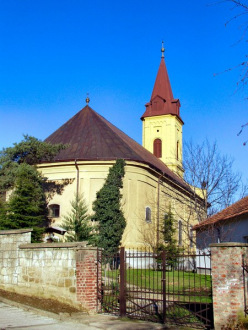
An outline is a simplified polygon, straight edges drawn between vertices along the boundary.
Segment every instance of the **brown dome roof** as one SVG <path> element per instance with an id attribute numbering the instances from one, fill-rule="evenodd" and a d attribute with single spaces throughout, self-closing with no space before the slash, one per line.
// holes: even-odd
<path id="1" fill-rule="evenodd" d="M 143 147 L 101 116 L 90 107 L 87 105 L 68 121 L 48 137 L 45 141 L 46 142 L 54 144 L 58 143 L 69 144 L 69 147 L 59 153 L 55 158 L 56 162 L 60 161 L 85 160 L 109 160 L 122 159 L 135 161 L 146 164 L 162 173 L 184 188 L 190 190 L 184 181 L 170 170 L 164 163 Z"/>

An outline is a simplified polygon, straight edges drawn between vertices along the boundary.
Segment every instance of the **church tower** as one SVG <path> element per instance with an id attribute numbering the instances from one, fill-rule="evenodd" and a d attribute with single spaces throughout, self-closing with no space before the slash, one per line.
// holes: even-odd
<path id="1" fill-rule="evenodd" d="M 142 146 L 148 150 L 161 160 L 175 173 L 181 177 L 183 177 L 184 170 L 182 164 L 182 130 L 183 122 L 180 116 L 180 103 L 179 99 L 174 99 L 165 63 L 163 43 L 161 50 L 162 54 L 159 68 L 153 90 L 150 101 L 146 105 L 146 110 L 141 119 L 143 122 L 143 137 Z"/>

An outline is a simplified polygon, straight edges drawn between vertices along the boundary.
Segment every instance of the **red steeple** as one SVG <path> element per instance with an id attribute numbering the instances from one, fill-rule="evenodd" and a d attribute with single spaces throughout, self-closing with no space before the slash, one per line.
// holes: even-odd
<path id="1" fill-rule="evenodd" d="M 150 102 L 146 104 L 146 112 L 141 116 L 142 121 L 144 117 L 149 117 L 154 116 L 172 114 L 170 115 L 175 115 L 182 121 L 179 110 L 180 108 L 180 103 L 179 99 L 174 99 L 171 86 L 164 59 L 164 49 L 162 45 L 162 55 L 160 64 L 156 79 L 151 97 Z"/>

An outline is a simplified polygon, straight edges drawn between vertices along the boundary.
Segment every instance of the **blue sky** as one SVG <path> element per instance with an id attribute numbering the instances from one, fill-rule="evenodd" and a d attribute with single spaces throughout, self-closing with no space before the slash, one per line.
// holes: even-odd
<path id="1" fill-rule="evenodd" d="M 228 154 L 236 159 L 234 168 L 242 173 L 247 179 L 248 146 L 244 147 L 242 143 L 248 139 L 248 128 L 237 138 L 240 126 L 248 121 L 247 110 L 247 88 L 236 91 L 236 83 L 239 79 L 240 69 L 213 76 L 244 61 L 247 53 L 247 43 L 243 41 L 234 45 L 242 35 L 244 19 L 234 20 L 225 26 L 226 22 L 239 12 L 228 3 L 211 5 L 211 0 L 162 0 L 128 0 L 124 1 L 102 0 L 1 0 L 0 5 L 0 149 L 21 141 L 23 132 L 43 140 L 85 106 L 86 92 L 90 94 L 90 106 L 107 119 L 138 142 L 142 142 L 142 125 L 140 118 L 144 111 L 144 104 L 149 101 L 160 61 L 161 39 L 165 42 L 165 59 L 174 95 L 181 103 L 181 115 L 185 123 L 184 130 L 184 140 L 192 139 L 200 143 L 207 137 L 211 141 L 217 140 L 219 148 L 223 154 Z"/>

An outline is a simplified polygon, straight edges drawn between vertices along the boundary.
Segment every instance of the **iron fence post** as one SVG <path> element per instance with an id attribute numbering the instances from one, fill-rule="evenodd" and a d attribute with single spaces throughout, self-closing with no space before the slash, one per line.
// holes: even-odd
<path id="1" fill-rule="evenodd" d="M 123 247 L 121 247 L 120 254 L 120 294 L 119 298 L 120 304 L 120 315 L 121 317 L 125 317 L 126 315 L 126 304 L 125 285 L 126 287 L 125 278 L 125 248 Z"/>
<path id="2" fill-rule="evenodd" d="M 102 292 L 101 283 L 101 270 L 100 273 L 100 277 L 99 274 L 99 265 L 100 261 L 99 254 L 99 250 L 97 247 L 97 312 L 99 312 L 99 302 L 101 298 L 102 300 L 102 294 L 101 297 L 99 293 L 100 289 Z"/>
<path id="3" fill-rule="evenodd" d="M 163 271 L 162 278 L 162 285 L 163 301 L 163 321 L 165 324 L 166 320 L 166 257 L 165 250 L 163 250 L 162 253 L 162 273 Z"/>

